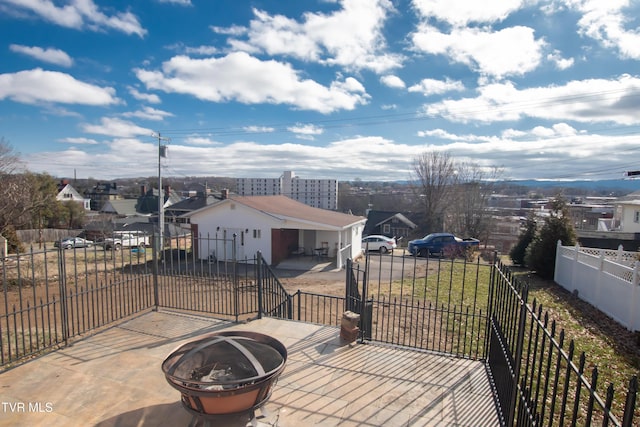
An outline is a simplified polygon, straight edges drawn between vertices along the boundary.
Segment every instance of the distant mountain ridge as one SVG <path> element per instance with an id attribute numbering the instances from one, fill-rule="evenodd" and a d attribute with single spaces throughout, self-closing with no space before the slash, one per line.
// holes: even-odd
<path id="1" fill-rule="evenodd" d="M 640 180 L 625 180 L 621 179 L 603 180 L 597 180 L 593 181 L 585 180 L 568 181 L 544 180 L 533 180 L 517 180 L 501 181 L 505 184 L 518 185 L 535 188 L 571 188 L 587 190 L 601 190 L 622 191 L 628 194 L 629 193 L 640 190 Z"/>

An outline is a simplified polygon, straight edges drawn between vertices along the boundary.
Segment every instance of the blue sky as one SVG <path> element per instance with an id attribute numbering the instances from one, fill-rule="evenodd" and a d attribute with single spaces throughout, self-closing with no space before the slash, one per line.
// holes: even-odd
<path id="1" fill-rule="evenodd" d="M 376 180 L 407 180 L 411 175 L 414 159 L 423 152 L 445 150 L 457 160 L 488 169 L 501 168 L 505 179 L 622 179 L 626 170 L 640 170 L 640 2 L 619 0 L 484 0 L 328 0 L 287 2 L 278 0 L 176 0 L 104 1 L 0 0 L 0 136 L 18 152 L 28 170 L 64 177 L 108 179 L 158 175 L 158 134 L 167 138 L 167 157 L 161 159 L 162 176 L 278 177 L 284 170 L 293 170 L 299 177 Z"/>

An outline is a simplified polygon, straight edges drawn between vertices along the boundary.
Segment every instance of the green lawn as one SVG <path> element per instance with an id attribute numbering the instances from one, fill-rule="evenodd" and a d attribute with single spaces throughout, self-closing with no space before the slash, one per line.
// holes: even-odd
<path id="1" fill-rule="evenodd" d="M 564 351 L 568 351 L 569 341 L 573 339 L 575 347 L 573 362 L 577 364 L 582 351 L 586 355 L 585 376 L 590 378 L 594 367 L 597 367 L 599 375 L 597 391 L 601 398 L 605 399 L 608 385 L 613 384 L 615 390 L 613 410 L 618 418 L 622 418 L 622 411 L 630 378 L 640 374 L 640 346 L 637 334 L 631 332 L 598 310 L 574 296 L 552 281 L 542 280 L 527 270 L 511 267 L 514 276 L 529 283 L 530 289 L 528 301 L 530 306 L 542 307 L 542 315 L 548 314 L 549 322 L 556 320 L 556 338 L 563 329 L 565 333 Z M 416 268 L 416 274 L 410 274 L 401 281 L 383 284 L 376 289 L 377 283 L 372 283 L 369 289 L 370 293 L 399 298 L 406 301 L 431 302 L 437 307 L 468 307 L 481 310 L 486 314 L 486 307 L 490 269 L 485 265 L 467 263 L 429 260 L 429 268 Z M 640 421 L 640 408 L 634 417 L 634 421 Z"/>

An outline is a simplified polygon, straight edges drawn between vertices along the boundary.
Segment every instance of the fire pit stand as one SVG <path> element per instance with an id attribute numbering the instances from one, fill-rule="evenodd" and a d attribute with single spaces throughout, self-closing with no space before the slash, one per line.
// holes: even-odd
<path id="1" fill-rule="evenodd" d="M 239 420 L 246 416 L 255 424 L 255 410 L 262 407 L 267 401 L 278 378 L 284 369 L 287 357 L 287 351 L 283 344 L 268 335 L 242 331 L 224 331 L 203 336 L 184 344 L 172 352 L 162 363 L 162 369 L 169 384 L 181 392 L 181 401 L 184 408 L 193 416 L 191 425 L 195 426 L 201 421 L 206 425 L 232 419 Z"/>

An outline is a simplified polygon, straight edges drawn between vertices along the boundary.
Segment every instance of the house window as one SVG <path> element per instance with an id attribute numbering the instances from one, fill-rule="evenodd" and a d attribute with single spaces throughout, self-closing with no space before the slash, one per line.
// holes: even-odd
<path id="1" fill-rule="evenodd" d="M 253 229 L 253 237 L 258 239 L 261 238 L 261 230 L 259 229 Z"/>
<path id="2" fill-rule="evenodd" d="M 390 234 L 391 229 L 391 225 L 387 223 L 386 223 L 384 224 L 383 225 L 383 234 Z"/>
<path id="3" fill-rule="evenodd" d="M 640 221 L 640 211 L 635 211 L 634 214 L 634 221 L 635 223 L 639 223 Z"/>

